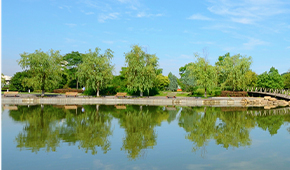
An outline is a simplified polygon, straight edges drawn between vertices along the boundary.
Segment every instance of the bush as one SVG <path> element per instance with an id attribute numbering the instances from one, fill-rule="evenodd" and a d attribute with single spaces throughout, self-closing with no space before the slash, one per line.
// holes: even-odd
<path id="1" fill-rule="evenodd" d="M 75 92 L 82 93 L 83 92 L 82 89 L 56 89 L 52 91 L 54 92 L 52 93 L 62 93 L 71 92 Z"/>

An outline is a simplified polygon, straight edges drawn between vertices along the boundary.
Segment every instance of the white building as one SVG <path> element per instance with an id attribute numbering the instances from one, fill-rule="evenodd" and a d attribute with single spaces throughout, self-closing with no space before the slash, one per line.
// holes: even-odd
<path id="1" fill-rule="evenodd" d="M 8 84 L 9 86 L 9 83 L 12 77 L 5 75 L 1 77 L 4 78 L 7 86 Z M 3 85 L 2 84 L 2 86 L 3 86 Z"/>

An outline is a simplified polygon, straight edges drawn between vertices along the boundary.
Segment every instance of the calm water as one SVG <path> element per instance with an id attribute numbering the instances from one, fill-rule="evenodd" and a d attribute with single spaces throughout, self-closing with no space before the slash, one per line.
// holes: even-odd
<path id="1" fill-rule="evenodd" d="M 162 169 L 166 170 L 171 169 L 254 169 L 290 169 L 290 114 L 261 116 L 253 116 L 245 112 L 246 108 L 179 107 L 150 106 L 111 106 L 97 105 L 78 106 L 55 106 L 45 105 L 44 107 L 38 106 L 18 106 L 18 110 L 7 110 L 2 107 L 2 169 L 26 169 L 30 170 L 37 169 L 125 169 Z M 248 108 L 248 110 L 257 110 L 258 108 Z"/>

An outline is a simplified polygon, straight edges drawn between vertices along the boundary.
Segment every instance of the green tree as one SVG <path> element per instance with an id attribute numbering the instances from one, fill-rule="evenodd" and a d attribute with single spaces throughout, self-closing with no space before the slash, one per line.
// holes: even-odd
<path id="1" fill-rule="evenodd" d="M 251 70 L 250 70 L 246 72 L 245 77 L 246 82 L 246 86 L 251 87 L 255 87 L 257 83 L 257 77 L 258 75 L 254 72 Z"/>
<path id="2" fill-rule="evenodd" d="M 18 72 L 11 78 L 10 83 L 10 88 L 12 89 L 16 89 L 16 90 L 21 92 L 28 91 L 28 89 L 33 90 L 33 88 L 28 86 L 23 83 L 24 79 L 27 78 L 31 78 L 31 76 L 28 71 L 24 71 L 22 72 Z"/>
<path id="3" fill-rule="evenodd" d="M 169 84 L 168 89 L 171 91 L 175 91 L 179 88 L 178 87 L 177 77 L 170 72 L 168 75 L 169 80 Z"/>
<path id="4" fill-rule="evenodd" d="M 169 86 L 169 81 L 170 83 L 168 76 L 163 76 L 162 74 L 158 74 L 160 75 L 157 75 L 156 80 L 157 87 L 158 89 L 163 91 L 164 90 Z"/>
<path id="5" fill-rule="evenodd" d="M 77 69 L 78 65 L 82 63 L 83 59 L 83 54 L 82 54 L 77 51 L 72 51 L 72 52 L 67 54 L 62 58 L 67 62 L 66 65 L 66 71 L 68 75 L 69 82 L 66 83 L 69 84 L 73 84 L 74 81 L 76 86 L 77 90 L 78 88 L 79 81 L 76 73 L 77 73 Z"/>
<path id="6" fill-rule="evenodd" d="M 191 65 L 190 64 L 189 68 L 191 72 L 191 76 L 193 76 L 196 81 L 195 81 L 197 86 L 198 85 L 204 88 L 205 90 L 204 96 L 206 97 L 207 95 L 207 90 L 209 90 L 216 86 L 217 82 L 217 74 L 216 67 L 213 66 L 208 63 L 210 62 L 206 59 L 206 55 L 204 58 L 200 57 L 198 54 L 194 54 L 197 59 L 198 60 Z"/>
<path id="7" fill-rule="evenodd" d="M 285 74 L 282 76 L 284 79 L 284 88 L 286 89 L 290 89 L 290 71 L 289 73 Z"/>
<path id="8" fill-rule="evenodd" d="M 259 75 L 258 74 L 257 86 L 260 87 L 275 89 L 283 89 L 284 87 L 284 82 L 283 77 L 279 74 L 278 70 L 273 67 L 271 67 L 269 73 L 265 72 Z"/>
<path id="9" fill-rule="evenodd" d="M 112 70 L 113 72 L 114 67 L 111 63 L 111 59 L 113 58 L 113 51 L 109 49 L 106 50 L 104 54 L 100 54 L 100 49 L 95 47 L 95 51 L 89 50 L 89 52 L 85 54 L 83 58 L 83 63 L 79 64 L 78 71 L 77 73 L 81 83 L 86 85 L 87 88 L 91 88 L 97 91 L 97 96 L 99 96 L 100 87 L 101 88 L 106 87 L 108 83 L 113 77 Z"/>
<path id="10" fill-rule="evenodd" d="M 187 91 L 192 91 L 194 87 L 195 83 L 194 78 L 191 73 L 189 67 L 189 66 L 193 65 L 193 63 L 189 63 L 184 66 L 179 68 L 179 73 L 181 77 L 180 79 L 179 79 L 181 83 L 180 83 L 182 90 Z"/>
<path id="11" fill-rule="evenodd" d="M 34 88 L 35 89 L 41 89 L 42 91 L 42 96 L 44 96 L 44 92 L 47 91 L 51 90 L 56 87 L 58 86 L 59 82 L 61 79 L 62 70 L 61 69 L 61 56 L 59 52 L 60 51 L 55 51 L 51 49 L 50 51 L 46 52 L 40 51 L 42 50 L 37 50 L 33 53 L 28 53 L 24 52 L 23 54 L 20 54 L 21 58 L 18 62 L 18 63 L 22 69 L 29 70 L 29 72 L 31 76 L 30 78 L 24 78 L 23 83 Z"/>
<path id="12" fill-rule="evenodd" d="M 156 80 L 156 75 L 158 64 L 158 59 L 156 55 L 154 54 L 147 54 L 142 50 L 140 46 L 136 45 L 133 45 L 131 51 L 127 53 L 125 53 L 125 58 L 127 67 L 126 74 L 127 82 L 127 86 L 129 90 L 140 91 L 140 96 L 143 96 L 143 91 L 147 90 L 149 95 L 149 90 L 153 87 Z"/>
<path id="13" fill-rule="evenodd" d="M 234 90 L 239 90 L 245 88 L 247 84 L 246 74 L 249 70 L 250 72 L 250 67 L 252 62 L 252 58 L 250 57 L 243 56 L 239 54 L 232 56 L 228 53 L 223 56 L 219 56 L 219 60 L 216 64 L 219 77 L 218 79 L 221 84 L 222 87 L 229 87 L 233 89 Z"/>
<path id="14" fill-rule="evenodd" d="M 4 75 L 5 74 L 1 73 L 1 87 L 3 87 L 6 83 L 6 79 L 5 81 Z"/>

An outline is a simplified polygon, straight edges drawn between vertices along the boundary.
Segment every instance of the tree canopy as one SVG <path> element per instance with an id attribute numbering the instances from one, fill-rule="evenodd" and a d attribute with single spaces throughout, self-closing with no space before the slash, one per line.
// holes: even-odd
<path id="1" fill-rule="evenodd" d="M 80 79 L 80 82 L 86 86 L 87 88 L 91 88 L 97 91 L 97 96 L 99 96 L 100 87 L 101 88 L 105 87 L 108 83 L 113 77 L 112 70 L 113 72 L 114 67 L 111 63 L 111 59 L 113 58 L 113 51 L 109 49 L 106 50 L 104 54 L 100 54 L 100 48 L 95 48 L 95 52 L 90 49 L 88 53 L 84 54 L 83 61 L 80 65 L 79 63 L 79 65 L 77 74 Z"/>
<path id="2" fill-rule="evenodd" d="M 231 56 L 230 56 L 229 52 L 223 56 L 220 56 L 217 63 L 216 61 L 216 63 L 218 75 L 218 80 L 222 88 L 229 87 L 233 89 L 234 90 L 239 90 L 245 88 L 247 85 L 246 72 L 250 71 L 250 67 L 252 62 L 252 58 L 250 57 L 243 56 L 239 54 Z"/>
<path id="3" fill-rule="evenodd" d="M 71 53 L 67 53 L 63 58 L 63 59 L 66 63 L 66 67 L 65 72 L 66 72 L 68 76 L 68 80 L 67 84 L 76 85 L 73 87 L 77 87 L 78 90 L 78 80 L 77 73 L 76 75 L 78 65 L 82 63 L 83 61 L 83 54 L 82 54 L 77 51 L 72 51 Z"/>
<path id="4" fill-rule="evenodd" d="M 170 72 L 168 75 L 169 81 L 169 83 L 168 90 L 172 91 L 176 91 L 178 88 L 178 83 L 177 79 L 178 81 L 177 77 Z"/>
<path id="5" fill-rule="evenodd" d="M 209 61 L 205 58 L 207 57 L 201 57 L 197 54 L 195 54 L 195 56 L 197 59 L 197 61 L 196 61 L 189 66 L 190 71 L 192 76 L 194 77 L 196 84 L 197 85 L 203 87 L 205 90 L 204 96 L 206 97 L 207 96 L 206 92 L 211 89 L 217 85 L 217 74 L 216 67 L 209 64 Z"/>
<path id="6" fill-rule="evenodd" d="M 61 69 L 61 57 L 62 57 L 59 52 L 60 51 L 55 51 L 51 49 L 48 52 L 44 52 L 40 50 L 37 50 L 33 53 L 28 53 L 24 52 L 23 54 L 20 54 L 21 58 L 18 62 L 18 63 L 22 69 L 29 70 L 31 77 L 26 77 L 23 81 L 27 86 L 31 86 L 35 89 L 41 89 L 42 91 L 42 95 L 43 97 L 45 91 L 48 91 L 53 89 L 58 86 L 59 82 L 61 79 L 62 70 Z"/>
<path id="7" fill-rule="evenodd" d="M 150 88 L 152 88 L 156 79 L 156 75 L 158 67 L 158 57 L 154 54 L 147 54 L 143 51 L 141 47 L 137 45 L 133 45 L 131 51 L 127 53 L 125 53 L 125 59 L 127 67 L 126 71 L 127 85 L 128 89 L 136 91 L 139 90 L 140 92 L 140 96 L 143 96 L 143 93 L 146 89 L 149 93 Z"/>
<path id="8" fill-rule="evenodd" d="M 259 75 L 258 74 L 257 86 L 260 87 L 275 89 L 283 89 L 284 87 L 284 82 L 283 77 L 279 74 L 278 70 L 273 67 L 271 67 L 269 72 L 265 72 Z"/>

